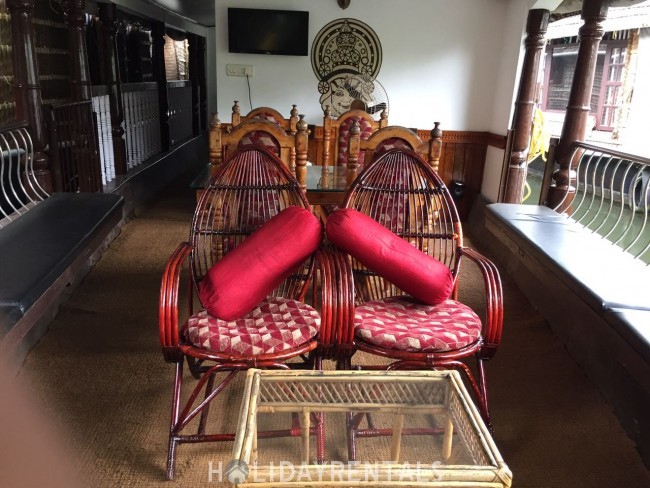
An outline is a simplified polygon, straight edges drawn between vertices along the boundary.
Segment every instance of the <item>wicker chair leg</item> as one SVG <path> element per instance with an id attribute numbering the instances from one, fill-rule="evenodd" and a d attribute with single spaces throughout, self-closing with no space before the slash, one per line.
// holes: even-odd
<path id="1" fill-rule="evenodd" d="M 208 403 L 201 412 L 200 420 L 198 430 L 198 434 L 203 435 L 205 432 L 205 427 L 207 422 L 208 412 L 209 414 L 210 403 Z M 210 377 L 207 382 L 205 393 L 205 399 L 209 396 L 212 391 L 214 386 L 214 382 L 216 374 L 214 372 Z"/>
<path id="2" fill-rule="evenodd" d="M 181 392 L 183 368 L 183 359 L 182 359 L 176 363 L 175 368 L 174 389 L 172 403 L 172 411 L 170 425 L 170 435 L 168 455 L 167 466 L 167 480 L 174 480 L 175 470 L 175 461 L 176 449 L 178 444 L 178 440 L 174 431 L 178 422 L 179 418 L 180 396 Z"/>
<path id="3" fill-rule="evenodd" d="M 169 448 L 168 452 L 167 467 L 167 480 L 172 481 L 175 475 L 175 461 L 176 449 L 178 444 L 177 440 L 173 434 L 170 434 Z"/>
<path id="4" fill-rule="evenodd" d="M 356 451 L 356 430 L 354 426 L 355 422 L 355 416 L 352 412 L 348 412 L 346 415 L 347 447 L 348 447 L 348 462 L 356 461 L 357 452 Z"/>
<path id="5" fill-rule="evenodd" d="M 484 364 L 483 360 L 477 357 L 477 369 L 479 386 L 481 394 L 480 403 L 480 407 L 481 413 L 488 428 L 492 433 L 493 429 L 489 412 L 488 394 Z"/>

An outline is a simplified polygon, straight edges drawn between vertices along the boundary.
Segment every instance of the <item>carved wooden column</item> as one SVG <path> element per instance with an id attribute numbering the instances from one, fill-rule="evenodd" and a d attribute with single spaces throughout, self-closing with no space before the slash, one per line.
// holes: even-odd
<path id="1" fill-rule="evenodd" d="M 117 8 L 115 4 L 109 3 L 98 3 L 101 26 L 101 55 L 103 59 L 105 78 L 110 103 L 111 127 L 113 143 L 115 171 L 117 175 L 125 175 L 127 171 L 126 147 L 122 125 L 124 116 L 116 41 Z"/>
<path id="2" fill-rule="evenodd" d="M 166 152 L 170 147 L 170 136 L 168 106 L 168 97 L 166 75 L 164 58 L 165 32 L 165 24 L 161 22 L 154 22 L 152 30 L 152 44 L 153 48 L 152 55 L 152 67 L 154 80 L 158 85 L 158 95 L 161 142 L 161 149 Z"/>
<path id="3" fill-rule="evenodd" d="M 6 4 L 11 14 L 11 29 L 13 56 L 15 97 L 16 101 L 16 118 L 29 124 L 30 134 L 33 139 L 34 155 L 34 173 L 42 187 L 48 192 L 52 192 L 52 176 L 50 170 L 49 158 L 45 152 L 47 140 L 39 79 L 38 66 L 35 51 L 32 17 L 35 0 L 7 0 Z"/>
<path id="4" fill-rule="evenodd" d="M 556 150 L 556 162 L 560 167 L 553 175 L 553 182 L 549 191 L 547 202 L 547 206 L 554 208 L 564 200 L 559 211 L 570 211 L 572 202 L 575 195 L 575 165 L 572 161 L 572 145 L 575 141 L 583 140 L 586 134 L 587 120 L 590 109 L 591 94 L 597 61 L 598 49 L 604 32 L 603 23 L 607 16 L 609 0 L 584 0 L 581 14 L 584 24 L 579 30 L 579 49 L 567 108 L 559 144 Z"/>
<path id="5" fill-rule="evenodd" d="M 308 124 L 304 119 L 304 115 L 300 114 L 297 124 L 296 143 L 296 163 L 295 172 L 296 178 L 302 190 L 306 192 L 306 180 L 307 168 L 306 168 L 308 149 Z"/>
<path id="6" fill-rule="evenodd" d="M 73 100 L 78 101 L 90 100 L 92 97 L 91 85 L 85 37 L 85 0 L 64 0 L 62 4 L 65 16 L 65 20 L 68 30 L 68 44 L 70 55 L 71 85 L 71 95 Z"/>
<path id="7" fill-rule="evenodd" d="M 509 163 L 504 203 L 522 203 L 524 188 L 526 177 L 528 152 L 530 144 L 537 82 L 541 57 L 542 57 L 549 17 L 549 10 L 534 9 L 529 11 L 526 29 L 525 52 L 512 126 L 514 130 L 514 138 Z"/>
<path id="8" fill-rule="evenodd" d="M 217 113 L 213 113 L 211 117 L 209 131 L 209 148 L 210 174 L 214 175 L 222 162 L 223 156 L 223 150 L 221 140 L 222 126 Z"/>

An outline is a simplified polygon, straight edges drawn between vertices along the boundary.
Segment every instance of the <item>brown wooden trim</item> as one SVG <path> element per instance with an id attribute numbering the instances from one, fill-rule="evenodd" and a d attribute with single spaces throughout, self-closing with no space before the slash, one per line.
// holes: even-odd
<path id="1" fill-rule="evenodd" d="M 494 148 L 505 150 L 507 146 L 507 135 L 503 135 L 487 132 L 486 135 L 486 144 L 491 147 L 496 147 Z"/>

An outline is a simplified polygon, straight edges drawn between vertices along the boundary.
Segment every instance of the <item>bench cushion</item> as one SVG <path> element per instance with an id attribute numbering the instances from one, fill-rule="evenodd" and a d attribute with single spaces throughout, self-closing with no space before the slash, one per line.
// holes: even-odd
<path id="1" fill-rule="evenodd" d="M 120 210 L 124 200 L 121 196 L 110 194 L 56 193 L 0 230 L 0 338 L 8 331 L 71 264 L 84 249 L 96 231 L 111 217 L 121 217 Z"/>
<path id="2" fill-rule="evenodd" d="M 498 203 L 487 205 L 487 221 L 500 226 L 502 230 L 509 233 L 515 241 L 527 243 L 536 252 L 548 258 L 560 276 L 564 275 L 568 276 L 567 284 L 578 291 L 580 296 L 596 310 L 606 311 L 616 308 L 643 310 L 650 310 L 650 297 L 648 293 L 648 281 L 650 273 L 646 265 L 610 242 L 573 221 L 547 207 L 542 206 L 507 204 Z"/>

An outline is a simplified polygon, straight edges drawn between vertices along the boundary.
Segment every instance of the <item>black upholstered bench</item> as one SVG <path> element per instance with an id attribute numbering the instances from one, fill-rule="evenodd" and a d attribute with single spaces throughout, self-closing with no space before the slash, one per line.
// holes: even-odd
<path id="1" fill-rule="evenodd" d="M 66 288 L 76 280 L 80 279 L 90 266 L 92 256 L 122 218 L 123 197 L 112 194 L 56 193 L 0 229 L 0 355 L 12 355 L 20 361 L 44 331 L 44 325 L 54 316 Z"/>
<path id="2" fill-rule="evenodd" d="M 650 466 L 650 374 L 650 267 L 598 235 L 547 207 L 509 204 L 491 204 L 486 206 L 485 225 L 491 236 L 487 243 L 498 261 L 545 319 L 553 331 L 612 405 L 623 426 L 637 445 L 646 465 Z M 507 334 L 507 305 L 506 312 L 504 334 Z"/>
<path id="3" fill-rule="evenodd" d="M 526 247 L 531 256 L 543 257 L 561 280 L 596 310 L 606 311 L 614 308 L 643 310 L 650 311 L 650 269 L 642 262 L 615 245 L 570 219 L 545 206 L 502 204 L 489 204 L 487 208 L 486 223 L 493 233 L 499 234 L 519 248 L 518 253 Z"/>

